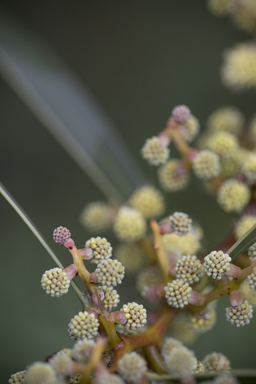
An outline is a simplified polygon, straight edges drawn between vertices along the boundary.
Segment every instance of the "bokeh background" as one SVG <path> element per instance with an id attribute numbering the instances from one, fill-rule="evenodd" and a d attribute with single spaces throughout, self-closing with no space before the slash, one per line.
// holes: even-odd
<path id="1" fill-rule="evenodd" d="M 221 105 L 233 105 L 239 107 L 249 119 L 255 112 L 255 93 L 234 94 L 222 87 L 219 74 L 223 51 L 237 42 L 250 39 L 248 35 L 235 29 L 229 20 L 215 18 L 208 10 L 204 1 L 145 0 L 124 2 L 116 1 L 31 1 L 0 0 L 0 6 L 32 33 L 44 40 L 67 65 L 82 85 L 87 87 L 113 122 L 147 180 L 157 185 L 156 169 L 149 166 L 141 159 L 139 152 L 146 138 L 155 135 L 163 128 L 172 108 L 178 104 L 186 104 L 199 119 L 203 131 L 208 114 Z M 78 246 L 83 247 L 85 242 L 91 235 L 82 228 L 78 220 L 81 209 L 90 201 L 105 199 L 104 195 L 72 160 L 0 75 L 0 142 L 1 180 L 37 226 L 65 266 L 70 263 L 69 253 L 52 242 L 52 231 L 56 226 L 63 225 L 69 227 Z M 81 310 L 80 303 L 73 291 L 58 299 L 49 298 L 40 287 L 41 274 L 47 269 L 53 268 L 54 264 L 46 252 L 5 200 L 0 197 L 1 222 L 0 240 L 1 244 L 0 273 L 1 314 L 0 323 L 1 345 L 0 365 L 2 382 L 6 382 L 12 373 L 24 369 L 32 361 L 41 360 L 58 349 L 72 346 L 73 342 L 68 336 L 67 325 L 72 317 Z M 214 350 L 228 355 L 234 368 L 255 367 L 256 339 L 255 331 L 256 317 L 246 327 L 237 329 L 226 322 L 225 307 L 229 305 L 228 299 L 223 297 L 218 306 L 218 322 L 211 332 L 199 337 L 193 347 L 199 359 Z M 207 195 L 199 183 L 193 180 L 189 190 L 167 196 L 170 213 L 176 210 L 187 212 L 205 229 L 204 248 L 209 250 L 227 235 L 236 219 L 235 215 L 224 215 L 211 196 Z M 141 300 L 134 288 L 134 279 L 127 276 L 119 290 L 123 302 Z M 115 246 L 116 240 L 111 232 L 105 235 Z"/>

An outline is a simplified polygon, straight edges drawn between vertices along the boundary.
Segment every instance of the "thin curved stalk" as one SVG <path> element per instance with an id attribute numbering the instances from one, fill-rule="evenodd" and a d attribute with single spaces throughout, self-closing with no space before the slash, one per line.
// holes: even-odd
<path id="1" fill-rule="evenodd" d="M 0 181 L 0 192 L 2 195 L 13 208 L 23 221 L 28 227 L 48 253 L 56 264 L 56 265 L 62 269 L 64 269 L 64 266 L 63 266 L 58 258 L 51 249 L 46 242 L 36 227 L 31 220 L 18 204 L 15 200 L 3 185 Z M 79 287 L 72 281 L 71 280 L 71 285 L 81 301 L 84 307 L 87 308 L 88 304 L 87 299 L 84 293 L 80 291 Z"/>

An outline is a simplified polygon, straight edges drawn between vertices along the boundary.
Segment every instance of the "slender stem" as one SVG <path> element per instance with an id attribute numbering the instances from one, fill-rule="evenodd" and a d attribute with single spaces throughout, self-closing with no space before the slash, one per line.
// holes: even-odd
<path id="1" fill-rule="evenodd" d="M 168 256 L 165 249 L 163 245 L 162 239 L 158 225 L 156 221 L 155 220 L 151 220 L 150 225 L 154 235 L 154 249 L 156 253 L 164 278 L 164 280 L 165 286 L 171 279 L 168 274 L 168 270 L 170 265 L 169 262 Z"/>
<path id="2" fill-rule="evenodd" d="M 0 181 L 0 192 L 7 201 L 21 218 L 35 236 L 51 257 L 58 267 L 64 269 L 64 267 L 61 263 L 58 258 L 51 249 L 46 242 L 36 227 L 31 220 L 18 204 L 8 191 L 6 189 Z M 82 303 L 84 307 L 88 307 L 88 303 L 86 299 L 86 295 L 82 292 L 80 290 L 78 286 L 72 281 L 71 280 L 71 285 L 74 290 Z"/>
<path id="3" fill-rule="evenodd" d="M 106 344 L 106 339 L 100 338 L 102 339 L 98 339 L 97 343 L 94 349 L 93 349 L 91 357 L 89 363 L 86 365 L 82 374 L 82 378 L 80 384 L 89 384 L 90 380 L 90 377 L 101 358 L 102 354 Z"/>
<path id="4" fill-rule="evenodd" d="M 150 366 L 156 373 L 161 374 L 167 374 L 168 372 L 165 364 L 163 358 L 156 347 L 157 346 L 149 346 L 144 348 L 145 356 L 150 365 Z"/>

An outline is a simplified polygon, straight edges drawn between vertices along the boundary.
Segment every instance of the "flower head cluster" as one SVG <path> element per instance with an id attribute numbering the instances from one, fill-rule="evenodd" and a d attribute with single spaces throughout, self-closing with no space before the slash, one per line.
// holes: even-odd
<path id="1" fill-rule="evenodd" d="M 111 287 L 105 286 L 100 287 L 100 288 L 104 293 L 104 298 L 102 302 L 105 308 L 109 310 L 110 310 L 118 305 L 117 304 L 121 301 L 119 299 L 119 295 L 116 290 Z"/>
<path id="2" fill-rule="evenodd" d="M 199 133 L 200 127 L 199 121 L 195 116 L 191 115 L 191 116 L 188 120 L 180 129 L 180 131 L 185 141 L 189 143 L 193 141 Z"/>
<path id="3" fill-rule="evenodd" d="M 127 273 L 131 273 L 136 272 L 145 264 L 146 258 L 144 253 L 142 250 L 138 245 L 134 244 L 121 244 L 115 249 L 115 253 L 114 254 L 116 258 L 117 259 L 123 264 Z"/>
<path id="4" fill-rule="evenodd" d="M 97 334 L 98 329 L 99 325 L 98 319 L 92 314 L 85 311 L 83 312 L 79 312 L 75 317 L 71 319 L 71 321 L 68 326 L 70 326 L 68 330 L 71 338 L 75 340 L 78 340 L 86 338 L 89 339 L 94 338 Z"/>
<path id="5" fill-rule="evenodd" d="M 55 383 L 57 379 L 56 374 L 54 370 L 50 364 L 38 362 L 34 363 L 28 367 L 27 372 L 25 379 L 26 380 L 26 384 L 43 383 Z"/>
<path id="6" fill-rule="evenodd" d="M 230 269 L 230 265 L 231 257 L 227 254 L 223 253 L 223 251 L 212 251 L 211 253 L 204 258 L 204 264 L 203 264 L 206 274 L 214 279 L 221 279 L 224 274 Z"/>
<path id="7" fill-rule="evenodd" d="M 24 370 L 19 372 L 18 372 L 14 374 L 12 374 L 8 382 L 10 383 L 8 384 L 25 384 L 25 379 L 27 372 L 28 371 Z"/>
<path id="8" fill-rule="evenodd" d="M 250 196 L 250 191 L 247 185 L 238 180 L 234 179 L 227 179 L 222 185 L 218 191 L 217 200 L 220 205 L 227 213 L 232 211 L 236 212 L 240 212 L 245 206 L 249 202 Z"/>
<path id="9" fill-rule="evenodd" d="M 167 147 L 163 146 L 160 140 L 157 136 L 155 136 L 147 140 L 141 150 L 142 156 L 143 158 L 147 160 L 150 165 L 159 166 L 157 165 L 163 164 L 166 162 L 169 157 L 169 153 L 170 153 L 169 149 Z"/>
<path id="10" fill-rule="evenodd" d="M 169 282 L 165 288 L 164 287 L 165 292 L 165 296 L 169 305 L 173 307 L 180 308 L 184 308 L 184 306 L 189 304 L 188 299 L 190 298 L 192 289 L 189 285 L 189 284 L 185 282 L 182 280 L 175 280 L 170 283 Z"/>
<path id="11" fill-rule="evenodd" d="M 70 363 L 72 363 L 72 360 L 70 356 L 64 352 L 59 352 L 61 353 L 58 353 L 49 360 L 50 365 L 52 366 L 54 370 L 58 375 L 63 377 L 67 375 L 68 375 L 69 371 L 68 370 Z"/>
<path id="12" fill-rule="evenodd" d="M 67 293 L 70 285 L 70 281 L 67 276 L 66 272 L 60 268 L 53 268 L 53 269 L 46 271 L 43 275 L 41 280 L 41 284 L 42 288 L 46 291 L 47 294 L 50 294 L 51 297 L 59 297 Z"/>
<path id="13" fill-rule="evenodd" d="M 165 208 L 164 199 L 162 193 L 158 190 L 151 186 L 145 186 L 138 189 L 134 192 L 130 198 L 129 202 L 132 207 L 138 211 L 141 212 L 144 217 L 148 219 L 157 217 L 163 213 Z"/>
<path id="14" fill-rule="evenodd" d="M 204 365 L 206 373 L 208 371 L 226 371 L 230 369 L 230 362 L 228 358 L 224 355 L 220 353 L 214 352 L 213 353 L 206 355 L 202 362 Z"/>
<path id="15" fill-rule="evenodd" d="M 176 266 L 175 271 L 176 269 L 176 278 L 184 281 L 190 284 L 194 284 L 194 283 L 199 281 L 203 274 L 203 266 L 198 258 L 194 255 L 193 256 L 187 255 L 178 260 Z"/>
<path id="16" fill-rule="evenodd" d="M 172 111 L 172 117 L 176 123 L 181 124 L 185 124 L 189 119 L 191 115 L 191 111 L 190 110 L 187 106 L 183 105 L 178 105 L 180 106 L 176 106 Z"/>
<path id="17" fill-rule="evenodd" d="M 165 361 L 168 368 L 172 374 L 177 375 L 183 377 L 187 376 L 193 372 L 196 369 L 197 365 L 197 360 L 195 357 L 194 352 L 190 350 L 183 346 L 177 346 L 172 349 L 169 354 L 165 357 Z"/>
<path id="18" fill-rule="evenodd" d="M 222 131 L 214 133 L 208 138 L 207 143 L 207 145 L 208 149 L 218 154 L 220 157 L 225 158 L 229 157 L 238 147 L 238 141 L 236 137 L 230 133 Z"/>
<path id="19" fill-rule="evenodd" d="M 94 348 L 96 344 L 95 341 L 84 338 L 84 339 L 77 341 L 73 348 L 72 352 L 75 359 L 80 362 L 85 363 L 86 363 L 89 361 L 91 354 L 92 349 Z"/>
<path id="20" fill-rule="evenodd" d="M 167 337 L 169 338 L 166 338 L 163 344 L 161 352 L 164 358 L 165 358 L 169 355 L 173 348 L 177 347 L 181 347 L 182 345 L 182 343 L 178 340 L 172 337 Z"/>
<path id="21" fill-rule="evenodd" d="M 126 304 L 121 308 L 121 311 L 125 313 L 125 318 L 126 316 L 127 322 L 125 323 L 125 327 L 129 329 L 136 329 L 140 328 L 146 324 L 147 320 L 147 313 L 143 306 L 138 304 L 134 302 Z"/>
<path id="22" fill-rule="evenodd" d="M 244 162 L 242 167 L 242 171 L 244 174 L 248 182 L 248 183 L 252 184 L 255 183 L 256 179 L 256 155 L 254 154 L 250 154 L 246 160 Z"/>
<path id="23" fill-rule="evenodd" d="M 246 301 L 244 301 L 241 305 L 237 306 L 232 306 L 228 308 L 226 308 L 226 315 L 227 321 L 228 321 L 232 324 L 236 325 L 238 327 L 243 326 L 250 323 L 249 322 L 253 315 L 253 310 L 251 305 Z"/>
<path id="24" fill-rule="evenodd" d="M 111 219 L 109 213 L 109 207 L 106 203 L 102 202 L 94 202 L 87 205 L 86 206 L 83 210 L 80 215 L 80 221 L 82 225 L 91 231 L 97 231 L 97 232 L 106 230 L 110 225 L 111 223 Z"/>
<path id="25" fill-rule="evenodd" d="M 251 262 L 252 260 L 256 255 L 256 242 L 250 246 L 248 252 L 249 258 Z"/>
<path id="26" fill-rule="evenodd" d="M 142 214 L 138 211 L 130 207 L 122 206 L 119 210 L 116 217 L 114 224 L 114 230 L 117 236 L 120 240 L 127 241 L 135 241 L 141 238 L 145 235 L 146 231 L 146 222 Z"/>
<path id="27" fill-rule="evenodd" d="M 249 282 L 249 288 L 255 291 L 256 291 L 256 271 L 253 271 L 247 278 Z"/>
<path id="28" fill-rule="evenodd" d="M 256 215 L 252 215 L 246 214 L 239 219 L 235 225 L 234 230 L 235 234 L 237 239 L 241 238 L 252 226 L 256 224 Z"/>
<path id="29" fill-rule="evenodd" d="M 207 150 L 203 150 L 197 155 L 193 161 L 193 170 L 196 176 L 201 179 L 206 180 L 208 180 L 218 175 L 219 174 L 220 166 L 219 156 L 215 153 L 213 151 Z"/>
<path id="30" fill-rule="evenodd" d="M 226 106 L 228 107 L 223 107 L 218 109 L 212 113 L 209 117 L 207 124 L 209 130 L 213 132 L 219 131 L 223 131 L 228 132 L 237 136 L 241 133 L 243 127 L 244 121 L 244 117 L 242 113 L 236 107 L 230 106 Z"/>
<path id="31" fill-rule="evenodd" d="M 91 260 L 91 262 L 95 263 L 97 264 L 103 260 L 110 258 L 112 255 L 112 249 L 111 245 L 106 239 L 106 238 L 97 237 L 97 238 L 92 237 L 92 238 L 88 240 L 85 244 L 86 249 L 87 248 L 91 248 L 92 250 L 93 256 Z"/>
<path id="32" fill-rule="evenodd" d="M 189 182 L 189 173 L 183 162 L 179 160 L 173 159 L 171 159 L 159 169 L 159 181 L 163 189 L 168 192 L 172 192 L 181 190 L 186 188 Z"/>
<path id="33" fill-rule="evenodd" d="M 122 358 L 119 359 L 118 364 L 118 368 L 120 373 L 123 378 L 129 382 L 133 382 L 132 383 L 137 381 L 143 376 L 147 369 L 147 365 L 145 359 L 142 357 L 136 352 L 126 353 Z"/>
<path id="34" fill-rule="evenodd" d="M 216 322 L 216 312 L 214 308 L 210 307 L 202 316 L 196 315 L 191 315 L 190 318 L 190 324 L 193 329 L 197 332 L 199 333 L 203 333 L 208 331 L 212 329 Z"/>
<path id="35" fill-rule="evenodd" d="M 71 233 L 70 232 L 66 227 L 60 226 L 56 228 L 53 233 L 53 239 L 55 242 L 56 243 L 61 245 L 68 241 L 71 237 Z"/>
<path id="36" fill-rule="evenodd" d="M 169 217 L 169 221 L 170 221 L 172 225 L 174 230 L 173 232 L 178 235 L 180 236 L 184 236 L 189 232 L 191 231 L 192 227 L 192 221 L 188 215 L 182 212 L 175 212 L 174 214 Z"/>
<path id="37" fill-rule="evenodd" d="M 112 287 L 122 283 L 122 280 L 124 276 L 125 270 L 124 266 L 118 261 L 117 260 L 107 259 L 109 260 L 104 260 L 100 263 L 98 265 L 95 271 L 97 277 L 99 282 L 103 285 L 112 286 Z"/>

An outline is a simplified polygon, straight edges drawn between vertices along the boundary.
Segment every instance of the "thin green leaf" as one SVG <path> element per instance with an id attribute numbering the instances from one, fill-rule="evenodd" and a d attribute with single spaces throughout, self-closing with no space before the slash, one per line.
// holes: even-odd
<path id="1" fill-rule="evenodd" d="M 229 250 L 227 252 L 232 259 L 233 259 L 244 252 L 255 242 L 256 242 L 256 224 L 248 230 Z"/>
<path id="2" fill-rule="evenodd" d="M 13 208 L 32 232 L 39 241 L 49 254 L 53 260 L 57 265 L 59 268 L 64 269 L 64 266 L 63 266 L 58 258 L 51 249 L 48 245 L 39 231 L 36 227 L 31 220 L 18 204 L 15 200 L 3 185 L 0 181 L 0 192 L 2 195 Z M 71 280 L 71 285 L 81 301 L 84 307 L 87 308 L 88 306 L 88 302 L 86 296 L 83 292 L 81 292 L 77 285 L 72 281 Z"/>

